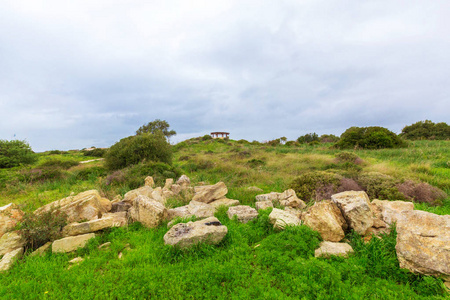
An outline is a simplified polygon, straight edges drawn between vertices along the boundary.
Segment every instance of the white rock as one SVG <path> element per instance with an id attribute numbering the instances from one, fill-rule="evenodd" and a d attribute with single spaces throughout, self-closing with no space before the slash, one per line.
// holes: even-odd
<path id="1" fill-rule="evenodd" d="M 24 250 L 23 248 L 19 248 L 5 254 L 1 260 L 0 263 L 0 271 L 5 271 L 9 270 L 16 261 L 20 259 L 23 255 Z"/>
<path id="2" fill-rule="evenodd" d="M 255 202 L 255 208 L 258 210 L 263 210 L 269 208 L 273 208 L 273 202 L 269 200 L 265 201 L 259 201 Z"/>
<path id="3" fill-rule="evenodd" d="M 244 205 L 241 205 L 237 206 L 229 207 L 227 214 L 230 219 L 234 219 L 233 218 L 235 215 L 240 223 L 246 223 L 258 217 L 258 213 L 257 210 L 249 206 Z"/>
<path id="4" fill-rule="evenodd" d="M 73 236 L 62 238 L 64 239 L 55 240 L 52 245 L 52 252 L 55 253 L 65 253 L 74 251 L 85 246 L 89 240 L 95 238 L 95 234 L 93 233 L 88 233 L 90 234 L 86 234 L 77 236 Z"/>
<path id="5" fill-rule="evenodd" d="M 348 254 L 353 253 L 354 251 L 352 247 L 348 244 L 346 243 L 339 243 L 327 241 L 322 241 L 319 248 L 315 250 L 315 257 L 322 257 L 339 256 L 348 257 Z"/>
<path id="6" fill-rule="evenodd" d="M 133 206 L 129 210 L 130 215 L 133 220 L 141 223 L 145 226 L 151 228 L 157 227 L 163 220 L 167 218 L 167 210 L 164 205 L 159 202 L 142 195 L 136 198 L 133 202 Z"/>
<path id="7" fill-rule="evenodd" d="M 269 219 L 272 224 L 274 224 L 274 228 L 283 229 L 287 226 L 297 226 L 301 225 L 301 220 L 295 215 L 290 212 L 274 208 L 270 214 Z"/>

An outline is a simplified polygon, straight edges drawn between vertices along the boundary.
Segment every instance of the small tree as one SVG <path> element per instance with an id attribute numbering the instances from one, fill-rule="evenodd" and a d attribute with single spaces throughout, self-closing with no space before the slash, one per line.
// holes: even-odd
<path id="1" fill-rule="evenodd" d="M 167 138 L 169 138 L 177 133 L 173 130 L 169 130 L 170 126 L 168 122 L 164 120 L 157 119 L 151 122 L 150 122 L 145 125 L 141 126 L 136 132 L 137 136 L 138 135 L 145 133 L 151 133 L 153 134 L 159 131 L 160 132 Z"/>
<path id="2" fill-rule="evenodd" d="M 319 135 L 318 137 L 317 133 L 309 133 L 302 136 L 301 136 L 296 140 L 300 143 L 310 143 L 316 141 L 318 142 L 319 140 Z"/>
<path id="3" fill-rule="evenodd" d="M 436 124 L 429 120 L 420 121 L 408 126 L 405 126 L 402 130 L 401 136 L 407 139 L 412 140 L 424 139 L 428 139 L 433 140 L 431 139 L 441 140 L 450 139 L 450 126 L 443 122 Z"/>
<path id="4" fill-rule="evenodd" d="M 395 148 L 406 147 L 407 143 L 394 133 L 387 129 L 382 127 L 374 126 L 372 127 L 352 127 L 348 129 L 341 135 L 340 140 L 336 143 L 336 147 L 343 149 L 350 148 L 372 149 L 391 148 Z"/>
<path id="5" fill-rule="evenodd" d="M 21 165 L 30 164 L 36 162 L 38 158 L 36 154 L 32 150 L 28 143 L 24 141 L 16 140 L 6 141 L 8 140 L 0 140 L 0 168 L 10 168 L 15 167 Z"/>

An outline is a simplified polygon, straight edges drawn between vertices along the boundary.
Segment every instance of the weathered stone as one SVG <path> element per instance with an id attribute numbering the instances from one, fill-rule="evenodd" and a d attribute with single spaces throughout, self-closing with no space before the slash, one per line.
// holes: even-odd
<path id="1" fill-rule="evenodd" d="M 198 218 L 205 218 L 209 217 L 214 216 L 215 209 L 212 205 L 192 200 L 188 205 L 183 206 L 168 210 L 168 219 L 173 219 L 177 217 L 186 218 L 190 217 L 195 215 Z"/>
<path id="2" fill-rule="evenodd" d="M 167 210 L 164 205 L 159 202 L 142 195 L 136 198 L 133 202 L 133 206 L 129 209 L 129 213 L 132 219 L 136 221 L 140 222 L 147 227 L 153 228 L 158 226 L 163 220 L 167 218 Z"/>
<path id="3" fill-rule="evenodd" d="M 337 256 L 348 257 L 349 254 L 354 252 L 353 248 L 348 244 L 346 243 L 339 243 L 327 241 L 322 241 L 319 248 L 315 250 L 315 257 L 324 257 Z"/>
<path id="4" fill-rule="evenodd" d="M 287 226 L 297 226 L 301 225 L 301 220 L 295 215 L 290 212 L 281 210 L 281 209 L 274 208 L 270 214 L 269 219 L 272 224 L 274 224 L 274 228 L 283 229 Z"/>
<path id="5" fill-rule="evenodd" d="M 0 238 L 0 255 L 3 255 L 16 249 L 24 246 L 26 242 L 19 233 L 18 231 L 13 231 L 11 232 L 7 232 L 1 237 Z"/>
<path id="6" fill-rule="evenodd" d="M 295 215 L 296 216 L 301 220 L 302 218 L 302 214 L 303 216 L 304 211 L 301 210 L 301 209 L 289 207 L 290 206 L 286 206 L 285 208 L 284 206 L 284 210 L 290 213 Z"/>
<path id="7" fill-rule="evenodd" d="M 16 226 L 18 222 L 22 219 L 24 213 L 20 210 L 18 206 L 12 203 L 11 203 L 0 208 L 0 238 L 5 232 L 9 231 Z"/>
<path id="8" fill-rule="evenodd" d="M 190 185 L 191 183 L 190 179 L 186 175 L 182 175 L 177 181 L 176 184 L 180 185 L 183 189 L 184 188 Z"/>
<path id="9" fill-rule="evenodd" d="M 234 216 L 236 216 L 238 221 L 242 223 L 246 223 L 258 217 L 258 213 L 257 210 L 249 206 L 244 205 L 240 205 L 238 206 L 234 206 L 229 208 L 227 212 L 228 217 L 232 220 Z"/>
<path id="10" fill-rule="evenodd" d="M 99 251 L 100 250 L 104 250 L 102 251 L 106 250 L 109 250 L 111 245 L 111 242 L 107 242 L 105 243 L 104 243 L 98 246 Z"/>
<path id="11" fill-rule="evenodd" d="M 183 218 L 191 216 L 188 205 L 184 205 L 186 206 L 175 207 L 177 208 L 168 209 L 168 214 L 167 218 L 170 220 L 171 220 L 178 217 Z"/>
<path id="12" fill-rule="evenodd" d="M 182 190 L 182 187 L 181 186 L 177 184 L 173 184 L 171 188 L 171 190 L 174 194 L 175 195 L 179 195 Z"/>
<path id="13" fill-rule="evenodd" d="M 397 240 L 396 249 L 397 255 L 401 268 L 405 268 L 413 272 L 428 275 L 442 276 L 450 280 L 450 215 L 438 215 L 423 211 L 403 211 L 402 217 L 398 218 L 397 227 Z"/>
<path id="14" fill-rule="evenodd" d="M 152 197 L 153 188 L 152 188 L 148 186 L 144 186 L 137 189 L 133 190 L 132 190 L 126 193 L 123 200 L 124 202 L 133 203 L 134 200 L 139 196 L 145 196 L 149 198 L 153 198 Z"/>
<path id="15" fill-rule="evenodd" d="M 111 204 L 116 203 L 122 201 L 122 196 L 120 195 L 116 195 L 112 201 L 111 200 Z"/>
<path id="16" fill-rule="evenodd" d="M 101 217 L 103 212 L 103 208 L 101 204 L 101 198 L 102 198 L 97 190 L 90 190 L 85 192 L 80 193 L 74 196 L 70 196 L 66 198 L 50 203 L 36 210 L 35 214 L 39 215 L 49 211 L 54 210 L 60 211 L 68 215 L 67 222 L 74 222 L 86 220 L 92 220 L 97 219 Z"/>
<path id="17" fill-rule="evenodd" d="M 85 234 L 83 235 L 66 237 L 58 240 L 55 240 L 52 245 L 52 252 L 55 253 L 65 253 L 74 251 L 85 246 L 90 239 L 95 238 L 95 234 L 93 233 L 88 233 L 90 234 Z"/>
<path id="18" fill-rule="evenodd" d="M 371 209 L 369 199 L 367 195 L 364 191 L 347 191 L 341 193 L 335 194 L 331 196 L 332 201 L 336 203 L 350 228 L 354 229 L 358 233 L 363 236 L 369 228 L 373 226 L 373 213 Z"/>
<path id="19" fill-rule="evenodd" d="M 64 236 L 72 236 L 94 232 L 108 228 L 126 226 L 128 222 L 127 223 L 127 219 L 126 212 L 120 212 L 109 214 L 100 219 L 90 221 L 81 223 L 72 223 L 64 227 L 62 232 Z"/>
<path id="20" fill-rule="evenodd" d="M 6 271 L 10 269 L 14 263 L 18 260 L 23 256 L 24 248 L 21 247 L 21 248 L 16 249 L 6 253 L 0 261 L 0 271 Z"/>
<path id="21" fill-rule="evenodd" d="M 164 188 L 163 189 L 167 190 L 171 190 L 172 186 L 174 181 L 173 178 L 167 178 L 165 182 Z"/>
<path id="22" fill-rule="evenodd" d="M 263 191 L 262 189 L 255 186 L 250 186 L 252 187 L 248 187 L 247 190 L 247 191 L 256 192 L 263 192 Z"/>
<path id="23" fill-rule="evenodd" d="M 273 202 L 269 200 L 265 201 L 259 201 L 255 202 L 255 208 L 258 210 L 263 210 L 270 207 L 271 208 L 273 208 Z"/>
<path id="24" fill-rule="evenodd" d="M 84 261 L 84 258 L 80 257 L 77 257 L 69 261 L 69 264 L 78 264 Z"/>
<path id="25" fill-rule="evenodd" d="M 101 198 L 100 201 L 100 203 L 103 209 L 101 210 L 106 213 L 110 211 L 111 211 L 112 207 L 112 204 L 110 200 L 106 198 Z"/>
<path id="26" fill-rule="evenodd" d="M 188 247 L 202 242 L 210 244 L 217 244 L 224 238 L 227 233 L 227 227 L 221 224 L 217 218 L 213 217 L 209 217 L 209 218 L 195 222 L 179 223 L 175 225 L 165 234 L 164 238 L 165 244 L 181 247 Z"/>
<path id="27" fill-rule="evenodd" d="M 166 199 L 163 194 L 162 188 L 160 187 L 156 187 L 158 188 L 154 189 L 152 193 L 150 198 L 159 202 L 164 205 L 166 203 Z"/>
<path id="28" fill-rule="evenodd" d="M 191 199 L 193 200 L 206 203 L 209 203 L 215 200 L 223 198 L 226 194 L 227 194 L 228 190 L 226 186 L 223 182 L 219 182 L 213 185 L 199 186 L 195 186 L 194 191 L 195 193 L 193 198 Z"/>
<path id="29" fill-rule="evenodd" d="M 154 181 L 153 177 L 151 176 L 147 176 L 145 179 L 145 186 L 148 186 L 153 188 L 155 184 Z"/>
<path id="30" fill-rule="evenodd" d="M 339 209 L 336 204 L 328 200 L 328 201 L 317 202 L 306 211 L 302 216 L 302 220 L 304 224 L 310 227 L 310 228 L 319 232 L 323 240 L 327 241 L 338 242 L 344 238 L 346 232 L 344 232 L 347 228 L 347 224 Z"/>
<path id="31" fill-rule="evenodd" d="M 414 205 L 412 202 L 400 201 L 378 200 L 376 199 L 371 202 L 371 207 L 376 217 L 380 219 L 389 225 L 394 223 L 398 221 L 398 218 L 403 216 L 402 213 L 404 211 L 411 211 L 414 209 Z"/>
<path id="32" fill-rule="evenodd" d="M 238 205 L 240 204 L 239 200 L 229 199 L 225 197 L 220 199 L 214 200 L 214 201 L 209 203 L 209 205 L 211 205 L 217 210 L 219 206 L 224 206 L 228 207 Z"/>
<path id="33" fill-rule="evenodd" d="M 163 189 L 162 192 L 162 194 L 165 199 L 172 198 L 176 195 L 170 190 Z"/>
<path id="34" fill-rule="evenodd" d="M 272 193 L 265 194 L 261 194 L 256 196 L 256 201 L 267 201 L 276 202 L 280 199 L 279 198 L 280 193 L 274 192 L 270 192 Z"/>
<path id="35" fill-rule="evenodd" d="M 122 201 L 118 202 L 112 203 L 111 213 L 124 212 L 128 211 L 129 209 L 132 205 L 130 203 Z"/>
<path id="36" fill-rule="evenodd" d="M 296 195 L 295 191 L 292 189 L 288 189 L 279 195 L 278 198 L 280 205 L 284 207 L 288 206 L 293 208 L 304 209 L 306 206 L 305 202 L 298 198 Z"/>
<path id="37" fill-rule="evenodd" d="M 37 249 L 30 254 L 29 256 L 33 257 L 34 256 L 44 256 L 45 252 L 49 249 L 52 244 L 52 242 L 47 242 L 47 243 Z"/>

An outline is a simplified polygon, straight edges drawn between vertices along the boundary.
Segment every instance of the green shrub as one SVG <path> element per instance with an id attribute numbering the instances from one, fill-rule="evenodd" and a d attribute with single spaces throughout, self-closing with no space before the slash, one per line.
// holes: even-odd
<path id="1" fill-rule="evenodd" d="M 29 170 L 25 170 L 20 172 L 20 181 L 25 182 L 31 183 L 36 182 L 50 181 L 54 181 L 62 179 L 66 176 L 67 172 L 63 171 L 62 168 L 58 167 L 45 167 L 43 168 L 37 168 Z"/>
<path id="2" fill-rule="evenodd" d="M 443 140 L 450 139 L 450 126 L 443 122 L 436 124 L 429 120 L 420 121 L 408 126 L 405 126 L 402 130 L 400 136 L 410 140 L 428 139 L 431 140 Z"/>
<path id="3" fill-rule="evenodd" d="M 111 147 L 107 152 L 105 156 L 105 165 L 110 170 L 116 170 L 145 161 L 163 162 L 164 163 L 171 164 L 172 154 L 171 147 L 162 133 L 157 132 L 153 134 L 145 133 L 134 136 L 132 136 L 122 139 Z"/>
<path id="4" fill-rule="evenodd" d="M 36 249 L 48 242 L 61 238 L 61 230 L 67 223 L 67 215 L 59 210 L 51 210 L 38 215 L 32 212 L 25 213 L 21 221 L 18 226 L 23 238 L 26 240 L 26 248 Z"/>
<path id="5" fill-rule="evenodd" d="M 206 136 L 205 134 L 202 138 L 202 141 L 207 141 L 212 139 L 211 135 L 206 134 Z"/>
<path id="6" fill-rule="evenodd" d="M 299 198 L 305 201 L 326 199 L 327 198 L 338 189 L 342 177 L 336 174 L 328 172 L 322 171 L 313 171 L 304 173 L 293 180 L 289 187 L 293 189 L 296 193 Z"/>
<path id="7" fill-rule="evenodd" d="M 95 149 L 87 151 L 88 150 L 83 150 L 84 156 L 102 157 L 106 154 L 106 149 L 99 148 L 95 148 Z"/>
<path id="8" fill-rule="evenodd" d="M 48 168 L 55 168 L 68 169 L 79 164 L 80 163 L 74 160 L 62 160 L 54 158 L 51 159 L 47 160 L 39 165 L 39 167 Z"/>
<path id="9" fill-rule="evenodd" d="M 297 142 L 301 144 L 304 143 L 319 142 L 319 136 L 315 133 L 309 133 L 302 136 L 300 136 L 297 140 Z"/>
<path id="10" fill-rule="evenodd" d="M 339 137 L 335 135 L 331 134 L 324 134 L 319 137 L 319 141 L 322 143 L 334 143 L 338 141 L 339 139 Z"/>
<path id="11" fill-rule="evenodd" d="M 417 202 L 421 202 L 427 203 L 431 205 L 436 205 L 441 203 L 441 201 L 447 198 L 447 194 L 443 191 L 438 188 L 431 185 L 427 183 L 420 183 L 409 180 L 407 180 L 395 186 L 399 192 L 403 194 L 406 199 L 412 201 Z"/>
<path id="12" fill-rule="evenodd" d="M 32 150 L 28 143 L 24 141 L 16 140 L 6 141 L 8 140 L 0 140 L 0 168 L 10 168 L 18 166 L 23 165 L 31 164 L 37 161 L 38 157 Z"/>
<path id="13" fill-rule="evenodd" d="M 398 190 L 397 185 L 399 181 L 388 175 L 383 174 L 378 172 L 368 172 L 360 175 L 357 180 L 358 184 L 365 190 L 370 199 L 391 200 L 405 200 L 405 196 Z"/>
<path id="14" fill-rule="evenodd" d="M 88 180 L 93 179 L 104 176 L 107 174 L 107 170 L 103 167 L 97 166 L 93 166 L 95 167 L 86 168 L 81 170 L 76 173 L 76 179 L 79 180 Z"/>
<path id="15" fill-rule="evenodd" d="M 259 159 L 254 158 L 256 159 L 252 159 L 247 162 L 248 165 L 252 168 L 254 168 L 265 165 L 267 163 L 263 160 Z"/>
<path id="16" fill-rule="evenodd" d="M 398 148 L 407 146 L 406 142 L 404 141 L 394 133 L 385 128 L 381 127 L 351 127 L 344 132 L 341 136 L 339 141 L 335 144 L 337 148 L 345 149 L 352 148 L 372 149 L 391 148 Z"/>

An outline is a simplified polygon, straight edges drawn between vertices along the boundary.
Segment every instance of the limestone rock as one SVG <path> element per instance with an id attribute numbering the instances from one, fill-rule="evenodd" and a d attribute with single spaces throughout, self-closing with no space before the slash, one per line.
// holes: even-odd
<path id="1" fill-rule="evenodd" d="M 288 189 L 279 195 L 278 198 L 280 205 L 284 207 L 288 206 L 293 208 L 304 209 L 306 206 L 305 202 L 298 198 L 296 195 L 295 191 L 292 189 Z"/>
<path id="2" fill-rule="evenodd" d="M 450 215 L 438 215 L 423 211 L 404 211 L 402 217 L 398 218 L 397 229 L 397 241 L 396 250 L 401 269 L 405 268 L 413 272 L 428 275 L 441 275 L 450 281 Z"/>
<path id="3" fill-rule="evenodd" d="M 128 211 L 129 209 L 132 205 L 130 203 L 122 201 L 120 201 L 118 202 L 112 203 L 111 213 L 124 212 Z"/>
<path id="4" fill-rule="evenodd" d="M 274 208 L 270 214 L 269 219 L 272 224 L 274 224 L 274 228 L 283 229 L 287 226 L 297 226 L 301 225 L 301 220 L 295 215 L 287 211 L 284 211 L 280 209 Z"/>
<path id="5" fill-rule="evenodd" d="M 234 206 L 229 208 L 227 212 L 228 217 L 232 220 L 234 216 L 237 216 L 238 221 L 242 223 L 246 223 L 258 217 L 258 213 L 257 210 L 249 206 L 244 205 L 240 205 L 238 206 Z"/>
<path id="6" fill-rule="evenodd" d="M 371 209 L 369 199 L 367 195 L 364 191 L 346 191 L 331 196 L 332 201 L 336 203 L 350 228 L 354 229 L 358 233 L 363 236 L 369 228 L 373 226 L 373 213 Z"/>
<path id="7" fill-rule="evenodd" d="M 170 190 L 163 189 L 162 192 L 162 194 L 165 199 L 172 198 L 176 195 Z"/>
<path id="8" fill-rule="evenodd" d="M 181 223 L 175 225 L 165 234 L 164 238 L 165 244 L 181 247 L 183 248 L 191 246 L 202 242 L 210 244 L 217 244 L 224 238 L 228 231 L 226 226 L 222 225 L 216 217 L 210 217 L 209 218 L 195 222 Z"/>
<path id="9" fill-rule="evenodd" d="M 153 188 L 152 188 L 148 186 L 144 186 L 137 189 L 133 190 L 130 191 L 125 194 L 124 197 L 123 201 L 126 202 L 131 203 L 139 196 L 145 196 L 149 198 L 153 198 L 152 197 Z"/>
<path id="10" fill-rule="evenodd" d="M 168 219 L 172 219 L 176 217 L 187 218 L 195 215 L 198 218 L 206 218 L 214 216 L 215 209 L 212 205 L 192 200 L 188 205 L 183 206 L 168 210 Z"/>
<path id="11" fill-rule="evenodd" d="M 414 209 L 414 205 L 412 202 L 402 201 L 377 200 L 376 200 L 373 200 L 371 203 L 372 210 L 377 217 L 389 225 L 394 223 L 398 221 L 398 218 L 403 216 L 402 213 L 404 211 L 411 211 Z"/>
<path id="12" fill-rule="evenodd" d="M 173 184 L 171 187 L 171 191 L 172 191 L 174 195 L 179 195 L 182 190 L 182 187 L 178 184 Z"/>
<path id="13" fill-rule="evenodd" d="M 248 187 L 247 190 L 247 191 L 256 192 L 263 192 L 263 191 L 262 189 L 255 186 L 250 186 L 252 187 Z"/>
<path id="14" fill-rule="evenodd" d="M 209 205 L 211 205 L 217 210 L 218 207 L 223 206 L 229 207 L 232 206 L 238 205 L 240 204 L 239 200 L 229 199 L 225 197 L 219 199 L 209 203 Z"/>
<path id="15" fill-rule="evenodd" d="M 133 206 L 129 209 L 129 213 L 132 219 L 136 221 L 140 222 L 147 227 L 153 228 L 158 226 L 167 216 L 167 210 L 164 205 L 159 202 L 142 195 L 136 198 L 133 202 Z"/>
<path id="16" fill-rule="evenodd" d="M 37 249 L 30 254 L 29 256 L 33 257 L 34 256 L 44 256 L 45 252 L 49 249 L 52 244 L 51 242 L 47 242 L 47 243 Z"/>
<path id="17" fill-rule="evenodd" d="M 6 271 L 10 269 L 14 263 L 18 260 L 23 256 L 24 248 L 21 247 L 21 248 L 16 249 L 5 254 L 1 260 L 0 261 L 0 271 Z"/>
<path id="18" fill-rule="evenodd" d="M 345 231 L 347 228 L 347 224 L 339 209 L 336 204 L 328 200 L 328 201 L 317 202 L 307 210 L 307 212 L 302 215 L 302 220 L 304 224 L 310 227 L 310 228 L 319 232 L 323 240 L 327 241 L 338 242 L 343 239 L 345 235 Z"/>
<path id="19" fill-rule="evenodd" d="M 182 175 L 177 181 L 176 184 L 180 185 L 183 189 L 184 188 L 190 185 L 191 183 L 190 179 L 186 175 Z"/>
<path id="20" fill-rule="evenodd" d="M 112 204 L 110 200 L 106 198 L 101 198 L 100 201 L 100 203 L 103 209 L 103 213 L 104 211 L 105 213 L 111 211 L 112 207 Z"/>
<path id="21" fill-rule="evenodd" d="M 98 249 L 104 251 L 109 250 L 111 246 L 111 242 L 108 242 L 104 243 L 98 246 Z"/>
<path id="22" fill-rule="evenodd" d="M 77 257 L 69 261 L 69 264 L 78 264 L 84 261 L 84 258 L 80 257 Z"/>
<path id="23" fill-rule="evenodd" d="M 67 214 L 67 220 L 70 224 L 70 222 L 75 222 L 85 220 L 92 220 L 97 219 L 101 217 L 103 212 L 103 208 L 101 204 L 101 198 L 102 198 L 97 190 L 89 190 L 48 204 L 36 210 L 35 214 L 39 215 L 46 212 L 50 211 L 53 209 L 60 211 Z"/>
<path id="24" fill-rule="evenodd" d="M 19 208 L 18 206 L 12 203 L 11 203 L 0 208 L 0 237 L 6 232 L 10 230 L 16 226 L 18 222 L 22 219 L 23 215 L 23 213 Z"/>
<path id="25" fill-rule="evenodd" d="M 256 196 L 256 201 L 267 201 L 276 202 L 280 199 L 279 198 L 280 193 L 274 192 L 270 192 L 272 193 L 265 194 L 261 194 Z"/>
<path id="26" fill-rule="evenodd" d="M 155 184 L 154 181 L 153 177 L 151 176 L 147 176 L 145 179 L 145 186 L 148 186 L 153 188 Z"/>
<path id="27" fill-rule="evenodd" d="M 0 239 L 0 256 L 12 251 L 18 248 L 20 248 L 24 246 L 26 242 L 22 237 L 18 231 L 11 231 L 13 232 L 8 232 L 3 235 Z"/>
<path id="28" fill-rule="evenodd" d="M 301 209 L 289 207 L 290 206 L 286 206 L 285 208 L 284 206 L 284 211 L 286 211 L 296 216 L 301 220 L 302 218 L 303 213 L 304 213 Z"/>
<path id="29" fill-rule="evenodd" d="M 126 226 L 128 222 L 127 223 L 127 219 L 126 212 L 115 213 L 109 214 L 100 219 L 90 221 L 81 223 L 72 223 L 68 225 L 63 228 L 63 236 L 72 236 L 84 234 L 94 232 L 108 228 Z"/>
<path id="30" fill-rule="evenodd" d="M 228 190 L 226 186 L 223 182 L 219 182 L 213 185 L 197 186 L 194 189 L 195 194 L 192 200 L 198 201 L 200 202 L 209 203 L 215 200 L 222 198 L 227 194 Z"/>
<path id="31" fill-rule="evenodd" d="M 333 255 L 347 257 L 348 255 L 349 254 L 354 252 L 353 248 L 348 244 L 346 243 L 339 243 L 327 241 L 322 241 L 319 248 L 315 250 L 315 257 L 329 257 Z"/>
<path id="32" fill-rule="evenodd" d="M 55 240 L 52 245 L 52 252 L 55 253 L 65 253 L 74 251 L 85 246 L 90 239 L 95 238 L 95 234 L 91 233 L 87 234 L 67 237 L 57 240 Z"/>
<path id="33" fill-rule="evenodd" d="M 165 205 L 166 201 L 166 199 L 163 194 L 162 188 L 160 187 L 156 187 L 158 188 L 154 189 L 152 193 L 150 198 L 159 202 L 164 205 Z"/>
<path id="34" fill-rule="evenodd" d="M 269 200 L 265 200 L 267 201 L 259 201 L 255 202 L 255 208 L 258 210 L 263 210 L 270 207 L 273 208 L 273 202 Z"/>
<path id="35" fill-rule="evenodd" d="M 171 190 L 172 186 L 174 181 L 173 178 L 167 178 L 165 182 L 164 188 L 162 189 L 167 190 Z"/>

